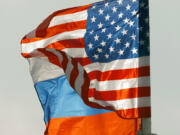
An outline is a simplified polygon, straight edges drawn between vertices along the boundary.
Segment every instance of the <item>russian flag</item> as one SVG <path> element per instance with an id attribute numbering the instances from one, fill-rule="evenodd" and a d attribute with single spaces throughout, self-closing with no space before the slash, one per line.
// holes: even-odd
<path id="1" fill-rule="evenodd" d="M 97 109 L 87 106 L 76 92 L 70 85 L 62 69 L 59 68 L 59 67 L 48 62 L 43 58 L 29 58 L 28 60 L 30 64 L 30 70 L 40 102 L 44 111 L 44 119 L 47 129 L 46 127 L 45 135 L 116 135 L 114 134 L 123 135 L 137 135 L 139 128 L 139 119 L 123 119 L 116 114 L 118 113 L 103 109 Z"/>

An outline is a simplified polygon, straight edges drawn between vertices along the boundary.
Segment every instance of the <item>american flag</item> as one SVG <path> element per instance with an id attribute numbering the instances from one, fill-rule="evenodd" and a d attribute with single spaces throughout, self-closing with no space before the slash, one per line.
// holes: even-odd
<path id="1" fill-rule="evenodd" d="M 25 36 L 22 40 L 22 55 L 28 59 L 34 57 L 38 58 L 47 57 L 49 62 L 59 66 L 64 72 L 71 85 L 83 99 L 85 103 L 92 107 L 109 109 L 117 112 L 122 118 L 131 118 L 150 117 L 150 61 L 149 57 L 150 53 L 149 40 L 149 31 L 148 0 L 107 0 L 88 5 L 57 11 L 52 14 L 39 25 L 36 29 Z"/>

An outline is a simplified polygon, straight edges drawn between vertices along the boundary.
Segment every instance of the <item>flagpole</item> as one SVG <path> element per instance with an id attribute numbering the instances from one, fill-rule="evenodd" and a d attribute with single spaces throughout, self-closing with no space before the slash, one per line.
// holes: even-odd
<path id="1" fill-rule="evenodd" d="M 138 131 L 138 135 L 156 135 L 158 134 L 154 134 L 152 133 L 151 122 L 151 118 L 142 118 L 141 121 L 140 126 L 141 128 L 139 132 Z"/>

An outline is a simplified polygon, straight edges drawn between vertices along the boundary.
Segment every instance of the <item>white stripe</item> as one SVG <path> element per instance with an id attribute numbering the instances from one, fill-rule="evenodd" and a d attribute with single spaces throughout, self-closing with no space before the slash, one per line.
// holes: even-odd
<path id="1" fill-rule="evenodd" d="M 67 80 L 70 81 L 70 76 L 74 66 L 73 67 L 72 62 L 73 61 L 69 60 L 69 57 L 68 60 L 67 67 L 65 72 Z"/>
<path id="2" fill-rule="evenodd" d="M 111 101 L 107 101 L 97 100 L 93 98 L 89 98 L 89 101 L 97 103 L 105 107 L 107 106 L 111 106 L 114 107 L 115 110 L 130 109 L 135 108 L 146 107 L 150 107 L 150 97 L 143 97 L 141 98 L 137 98 L 127 99 L 121 100 Z"/>
<path id="3" fill-rule="evenodd" d="M 70 39 L 74 39 L 83 38 L 86 32 L 86 29 L 82 29 L 78 30 L 67 32 L 62 33 L 51 37 L 47 39 L 42 39 L 44 40 L 37 41 L 30 43 L 26 43 L 22 44 L 22 53 L 30 53 L 39 48 L 44 48 L 50 44 L 55 42 L 58 41 Z"/>
<path id="4" fill-rule="evenodd" d="M 83 11 L 71 14 L 58 16 L 54 17 L 51 21 L 48 27 L 52 27 L 53 26 L 67 23 L 72 22 L 80 21 L 85 20 L 87 20 L 87 10 L 86 10 L 84 11 Z"/>
<path id="5" fill-rule="evenodd" d="M 83 85 L 84 81 L 84 73 L 83 68 L 78 62 L 78 72 L 79 72 L 78 76 L 75 81 L 75 89 L 80 96 L 81 94 L 81 86 Z M 74 66 L 73 66 L 71 62 L 71 58 L 67 56 L 68 58 L 68 62 L 67 67 L 65 73 L 66 71 L 66 76 L 68 80 L 70 79 L 70 75 L 72 71 Z M 63 59 L 63 58 L 60 52 L 56 51 L 52 49 L 46 49 L 48 50 L 56 55 L 59 59 L 60 63 L 62 63 Z"/>
<path id="6" fill-rule="evenodd" d="M 75 81 L 75 89 L 80 96 L 81 94 L 81 90 L 82 92 L 81 88 L 84 83 L 84 72 L 82 67 L 78 62 L 78 72 L 79 72 L 78 76 Z"/>
<path id="7" fill-rule="evenodd" d="M 84 66 L 85 69 L 87 73 L 94 71 L 99 71 L 104 72 L 110 70 L 126 69 L 136 68 L 145 66 L 149 66 L 150 65 L 150 61 L 149 56 L 147 56 L 143 57 L 130 59 L 117 60 L 107 63 L 94 63 Z"/>
<path id="8" fill-rule="evenodd" d="M 72 64 L 71 58 L 66 55 L 68 59 L 67 67 L 65 73 L 67 80 L 70 80 L 70 75 L 72 71 L 74 66 Z M 55 54 L 59 59 L 60 63 L 64 62 L 63 61 L 63 57 L 61 53 L 52 49 L 46 49 L 48 50 Z"/>
<path id="9" fill-rule="evenodd" d="M 75 58 L 79 57 L 77 58 L 83 57 L 87 57 L 86 53 L 84 48 L 67 48 L 60 50 L 67 53 L 66 54 L 72 57 L 77 57 Z"/>
<path id="10" fill-rule="evenodd" d="M 47 57 L 43 57 L 39 58 L 28 58 L 28 60 L 30 67 L 30 72 L 34 83 L 51 79 L 61 76 L 65 75 L 64 74 L 64 73 L 63 69 L 49 62 Z"/>
<path id="11" fill-rule="evenodd" d="M 132 88 L 133 88 L 141 87 L 150 86 L 150 77 L 139 77 L 141 78 L 129 79 L 118 80 L 106 81 L 97 81 L 96 79 L 91 81 L 90 82 L 90 88 L 94 88 L 98 91 L 102 91 L 117 90 Z"/>
<path id="12" fill-rule="evenodd" d="M 51 48 L 46 48 L 46 51 L 48 51 L 52 53 L 58 57 L 60 63 L 62 63 L 63 59 L 62 55 L 61 54 L 61 53 Z"/>

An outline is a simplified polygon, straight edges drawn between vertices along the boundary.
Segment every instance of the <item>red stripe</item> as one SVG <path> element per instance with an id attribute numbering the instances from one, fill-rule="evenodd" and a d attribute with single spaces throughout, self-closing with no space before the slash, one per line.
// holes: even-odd
<path id="1" fill-rule="evenodd" d="M 46 30 L 47 30 L 50 23 L 52 19 L 56 16 L 58 16 L 70 14 L 83 11 L 88 9 L 92 4 L 88 4 L 90 5 L 86 5 L 84 6 L 71 8 L 57 11 L 53 13 L 49 16 L 37 27 L 36 32 L 36 37 L 44 37 L 46 34 Z M 22 43 L 34 42 L 33 41 L 33 40 L 31 41 L 27 40 L 26 42 L 26 38 L 28 37 L 24 36 L 21 42 Z M 34 40 L 34 41 L 38 40 L 38 38 Z"/>
<path id="2" fill-rule="evenodd" d="M 93 71 L 89 73 L 88 74 L 91 80 L 97 79 L 99 81 L 115 80 L 125 79 L 136 78 L 145 76 L 149 76 L 150 74 L 150 68 L 148 65 L 147 67 L 143 67 L 131 69 L 114 70 L 104 72 L 98 71 Z"/>
<path id="3" fill-rule="evenodd" d="M 65 53 L 58 51 L 62 56 L 63 59 L 61 63 L 64 71 L 66 71 L 67 66 L 68 62 L 68 59 Z"/>
<path id="4" fill-rule="evenodd" d="M 78 71 L 78 63 L 74 60 L 68 62 L 71 62 L 73 66 L 73 70 L 71 72 L 70 77 L 70 81 L 71 87 L 75 89 L 75 81 L 78 76 L 79 72 Z"/>
<path id="5" fill-rule="evenodd" d="M 60 63 L 59 59 L 56 55 L 51 52 L 48 51 L 43 48 L 44 49 L 38 49 L 38 51 L 42 52 L 44 54 L 48 57 L 49 62 L 50 62 L 60 67 L 62 67 L 61 63 Z"/>
<path id="6" fill-rule="evenodd" d="M 89 64 L 90 64 L 94 63 L 87 57 L 85 58 L 73 58 L 76 60 L 83 66 L 85 66 Z"/>
<path id="7" fill-rule="evenodd" d="M 40 29 L 42 30 L 37 32 L 40 32 L 36 34 L 40 35 L 42 36 L 37 36 L 32 38 L 24 39 L 20 42 L 23 44 L 24 43 L 29 43 L 42 40 L 45 39 L 47 39 L 53 36 L 60 34 L 64 32 L 72 31 L 80 29 L 86 29 L 86 22 L 87 22 L 85 19 L 84 21 L 80 21 L 68 23 L 63 24 L 54 26 L 54 27 L 44 29 Z M 39 34 L 40 33 L 42 34 Z"/>
<path id="8" fill-rule="evenodd" d="M 26 58 L 39 57 L 43 57 L 45 55 L 40 52 L 36 51 L 37 52 L 27 53 L 21 53 L 22 56 Z"/>
<path id="9" fill-rule="evenodd" d="M 89 103 L 88 94 L 90 82 L 89 78 L 86 72 L 84 72 L 84 84 L 82 86 L 81 96 L 86 105 L 87 105 L 94 108 L 104 109 L 113 110 L 113 108 L 111 107 L 104 107 L 96 103 L 90 102 Z"/>
<path id="10" fill-rule="evenodd" d="M 48 27 L 50 23 L 50 21 L 51 21 L 53 17 L 63 15 L 70 14 L 86 10 L 91 6 L 91 5 L 92 4 L 80 7 L 76 7 L 69 9 L 60 10 L 55 12 L 45 19 L 38 27 L 36 33 L 37 31 L 36 35 L 39 37 L 43 37 L 45 33 L 45 31 Z"/>
<path id="11" fill-rule="evenodd" d="M 98 100 L 111 101 L 116 100 L 120 100 L 133 98 L 144 97 L 149 97 L 150 95 L 150 87 L 140 87 L 136 88 L 132 88 L 119 90 L 109 91 L 95 91 L 97 90 L 93 88 L 89 89 L 88 96 L 89 97 L 93 97 Z"/>
<path id="12" fill-rule="evenodd" d="M 81 39 L 75 39 L 63 40 L 55 42 L 51 44 L 50 44 L 46 47 L 44 48 L 49 48 L 53 49 L 60 50 L 67 48 L 84 48 L 85 46 L 85 42 L 83 38 L 79 38 Z M 88 64 L 91 64 L 92 63 L 90 59 L 88 57 L 86 58 L 76 58 L 80 63 L 81 64 L 84 66 Z M 26 58 L 28 58 L 35 57 L 40 55 L 39 52 L 34 52 L 30 53 L 22 53 L 22 56 Z"/>
<path id="13" fill-rule="evenodd" d="M 143 107 L 141 108 L 136 108 L 124 110 L 118 110 L 117 113 L 120 117 L 127 119 L 138 118 L 147 118 L 151 117 L 151 107 Z"/>
<path id="14" fill-rule="evenodd" d="M 57 50 L 61 50 L 67 48 L 84 48 L 85 46 L 85 42 L 83 38 L 79 38 L 81 39 L 73 39 L 58 41 L 48 45 L 46 48 L 52 48 Z"/>

